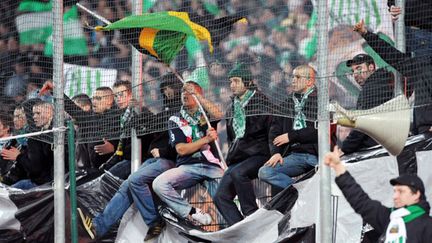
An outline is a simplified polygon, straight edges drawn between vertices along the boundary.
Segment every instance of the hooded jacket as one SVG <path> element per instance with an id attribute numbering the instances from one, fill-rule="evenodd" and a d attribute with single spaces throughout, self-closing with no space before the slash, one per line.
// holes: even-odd
<path id="1" fill-rule="evenodd" d="M 364 221 L 370 224 L 381 236 L 379 242 L 384 242 L 387 227 L 390 222 L 390 215 L 393 209 L 383 206 L 379 201 L 370 199 L 369 197 L 351 175 L 348 171 L 334 179 L 347 200 L 356 213 L 360 214 Z M 406 243 L 426 243 L 431 241 L 432 237 L 432 218 L 429 216 L 430 206 L 425 197 L 421 197 L 420 201 L 417 205 L 423 208 L 426 212 L 426 213 L 410 222 L 406 223 L 407 239 Z"/>

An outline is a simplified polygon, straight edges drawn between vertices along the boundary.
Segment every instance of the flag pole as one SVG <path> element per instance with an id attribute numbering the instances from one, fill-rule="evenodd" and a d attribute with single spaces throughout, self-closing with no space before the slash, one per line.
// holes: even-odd
<path id="1" fill-rule="evenodd" d="M 103 17 L 97 14 L 78 3 L 76 5 L 92 16 L 100 20 L 106 24 L 111 24 L 111 22 Z M 220 165 L 222 169 L 226 170 L 227 166 L 220 147 L 220 146 L 216 139 L 214 142 L 219 156 L 220 158 Z M 204 117 L 209 128 L 211 125 L 208 116 L 207 116 L 205 111 L 201 104 L 195 95 L 192 95 L 195 101 L 197 102 L 198 106 Z M 185 83 L 184 79 L 171 67 L 167 64 L 166 65 L 182 83 Z"/>
<path id="2" fill-rule="evenodd" d="M 102 16 L 90 10 L 79 3 L 76 3 L 77 6 L 89 14 L 105 23 L 106 24 L 111 24 L 111 22 Z"/>

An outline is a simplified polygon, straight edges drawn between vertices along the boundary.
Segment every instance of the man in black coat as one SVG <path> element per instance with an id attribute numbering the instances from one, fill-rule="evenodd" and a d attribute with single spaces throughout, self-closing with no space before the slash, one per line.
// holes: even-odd
<path id="1" fill-rule="evenodd" d="M 318 107 L 317 100 L 317 93 L 315 85 L 315 70 L 311 67 L 307 65 L 301 65 L 294 69 L 293 73 L 292 88 L 293 92 L 280 106 L 282 109 L 281 114 L 287 117 L 274 117 L 272 121 L 269 133 L 269 144 L 271 157 L 259 171 L 259 178 L 264 181 L 276 187 L 274 192 L 279 191 L 291 185 L 294 181 L 293 177 L 298 176 L 311 170 L 318 164 L 318 134 L 314 124 L 317 118 L 317 111 Z"/>
<path id="2" fill-rule="evenodd" d="M 327 153 L 324 159 L 325 164 L 333 168 L 336 173 L 336 183 L 349 203 L 356 213 L 360 214 L 365 222 L 369 223 L 381 236 L 378 242 L 397 242 L 422 243 L 429 242 L 432 238 L 432 218 L 429 216 L 430 206 L 426 199 L 425 192 L 425 188 L 420 178 L 414 174 L 404 174 L 389 181 L 394 189 L 393 195 L 394 207 L 390 208 L 384 206 L 378 201 L 370 199 L 369 197 L 346 169 L 344 165 L 340 160 L 340 152 L 336 146 L 333 152 Z"/>
<path id="3" fill-rule="evenodd" d="M 369 55 L 363 54 L 358 54 L 352 59 L 347 61 L 347 66 L 352 69 L 354 78 L 361 88 L 357 101 L 356 108 L 358 110 L 364 110 L 373 108 L 382 104 L 389 100 L 393 97 L 393 81 L 394 79 L 392 74 L 383 68 L 377 69 L 374 60 Z M 343 142 L 341 150 L 346 154 L 352 153 L 364 148 L 375 146 L 377 143 L 372 138 L 361 132 L 354 130 L 353 129 Z"/>
<path id="4" fill-rule="evenodd" d="M 21 180 L 14 184 L 12 187 L 26 190 L 48 182 L 52 181 L 53 177 L 54 156 L 51 144 L 45 141 L 47 137 L 42 135 L 39 137 L 31 137 L 28 141 L 28 148 L 26 153 L 21 153 L 17 156 L 16 161 L 25 171 L 27 173 L 28 179 Z M 33 105 L 33 118 L 36 128 L 43 130 L 47 130 L 51 128 L 51 124 L 53 117 L 53 108 L 52 104 L 40 100 Z"/>
<path id="5" fill-rule="evenodd" d="M 268 99 L 256 89 L 252 81 L 252 75 L 248 67 L 239 63 L 229 72 L 230 87 L 234 95 L 233 101 L 227 117 L 231 117 L 227 123 L 227 133 L 230 146 L 226 160 L 229 168 L 224 173 L 215 196 L 214 202 L 218 209 L 229 225 L 231 225 L 242 220 L 244 216 L 248 216 L 257 210 L 256 198 L 253 190 L 252 179 L 257 178 L 259 169 L 269 157 L 268 140 L 268 133 L 271 117 L 267 115 L 255 115 L 264 113 L 266 107 L 270 107 Z M 241 207 L 241 214 L 233 201 L 237 194 Z"/>
<path id="6" fill-rule="evenodd" d="M 430 57 L 412 57 L 408 54 L 403 53 L 383 40 L 377 35 L 368 31 L 365 26 L 363 20 L 355 25 L 354 30 L 358 32 L 377 53 L 380 57 L 403 75 L 406 79 L 407 90 L 404 90 L 409 97 L 415 90 L 414 107 L 414 121 L 411 130 L 412 134 L 424 134 L 428 136 L 432 136 L 432 63 Z"/>

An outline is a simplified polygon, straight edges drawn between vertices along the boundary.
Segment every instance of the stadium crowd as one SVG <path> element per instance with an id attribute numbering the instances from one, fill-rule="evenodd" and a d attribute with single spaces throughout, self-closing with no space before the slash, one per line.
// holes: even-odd
<path id="1" fill-rule="evenodd" d="M 84 226 L 91 238 L 101 238 L 120 219 L 131 204 L 135 203 L 149 229 L 145 240 L 152 239 L 161 233 L 165 223 L 157 211 L 157 204 L 167 204 L 179 217 L 189 218 L 205 226 L 213 220 L 209 214 L 187 202 L 177 191 L 205 181 L 216 207 L 230 226 L 258 210 L 251 181 L 257 178 L 271 185 L 275 194 L 294 183 L 296 177 L 315 169 L 318 163 L 318 135 L 314 125 L 318 108 L 317 98 L 316 71 L 309 62 L 313 61 L 305 49 L 313 34 L 309 24 L 312 20 L 313 10 L 312 0 L 285 1 L 281 0 L 261 1 L 216 1 L 219 7 L 215 9 L 197 0 L 187 1 L 162 1 L 155 4 L 150 11 L 176 10 L 213 18 L 231 14 L 246 16 L 250 24 L 236 23 L 230 35 L 219 44 L 213 55 L 204 55 L 210 82 L 206 88 L 192 74 L 199 60 L 190 56 L 185 47 L 172 64 L 187 80 L 184 85 L 167 67 L 148 56 L 143 55 L 143 101 L 140 113 L 134 114 L 135 103 L 131 81 L 131 48 L 119 32 L 97 32 L 90 28 L 84 28 L 89 54 L 85 56 L 65 56 L 65 62 L 95 68 L 117 69 L 116 81 L 111 87 L 103 86 L 97 88 L 91 95 L 80 94 L 70 97 L 64 94 L 65 112 L 75 123 L 79 141 L 76 152 L 77 168 L 98 174 L 107 170 L 125 181 L 101 213 L 91 219 L 84 210 L 78 209 Z M 0 138 L 31 132 L 52 129 L 53 105 L 52 58 L 43 54 L 44 44 L 22 45 L 14 22 L 19 10 L 3 15 L 0 24 Z M 22 138 L 2 142 L 0 168 L 2 182 L 16 188 L 29 189 L 52 181 L 53 159 L 52 136 L 42 135 L 32 138 Z M 354 30 L 359 33 L 377 54 L 407 78 L 408 94 L 415 92 L 415 104 L 412 134 L 432 134 L 431 90 L 427 80 L 432 79 L 430 59 L 412 57 L 399 51 L 382 41 L 359 21 Z M 372 57 L 364 53 L 350 58 L 346 65 L 360 89 L 356 109 L 370 109 L 392 98 L 394 82 L 392 74 L 377 67 Z M 131 0 L 96 1 L 79 1 L 86 6 L 112 22 L 131 14 Z M 351 153 L 377 144 L 364 134 L 352 131 L 342 145 L 343 153 Z M 131 127 L 136 128 L 142 141 L 143 163 L 139 169 L 131 174 Z M 430 25 L 415 25 L 416 21 L 406 23 L 410 29 L 409 36 L 418 34 L 431 39 Z M 80 12 L 80 21 L 91 26 L 103 24 L 85 12 Z M 216 151 L 215 140 L 226 136 L 224 155 Z M 427 46 L 416 43 L 408 47 L 415 53 L 424 53 Z M 2 1 L 1 9 L 18 9 L 18 2 Z M 389 10 L 394 20 L 400 14 L 389 0 Z M 75 1 L 65 1 L 65 10 L 74 5 Z M 213 185 L 216 178 L 222 178 L 217 186 Z M 240 209 L 234 201 L 235 196 L 240 201 Z M 225 126 L 217 125 L 226 117 Z M 228 164 L 224 169 L 222 156 Z M 271 116 L 272 111 L 283 116 Z"/>

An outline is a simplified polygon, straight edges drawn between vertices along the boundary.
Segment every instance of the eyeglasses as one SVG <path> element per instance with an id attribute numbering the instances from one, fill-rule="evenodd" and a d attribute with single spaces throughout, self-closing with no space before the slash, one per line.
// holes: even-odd
<path id="1" fill-rule="evenodd" d="M 123 91 L 117 92 L 115 95 L 114 93 L 114 97 L 117 98 L 123 97 L 127 95 L 127 91 L 129 90 L 125 90 Z"/>
<path id="2" fill-rule="evenodd" d="M 101 96 L 93 96 L 92 99 L 94 100 L 98 100 L 98 101 L 102 100 L 103 97 Z"/>

